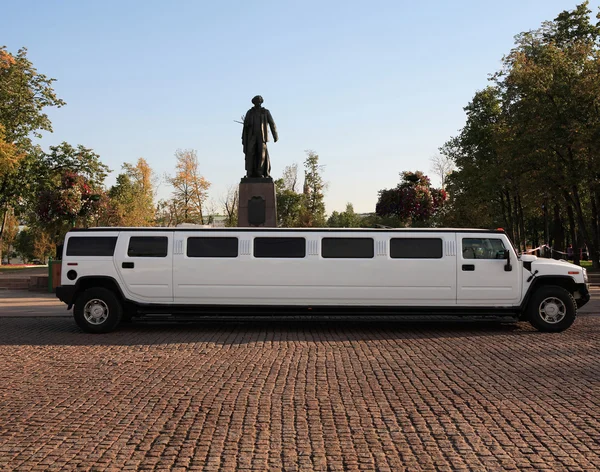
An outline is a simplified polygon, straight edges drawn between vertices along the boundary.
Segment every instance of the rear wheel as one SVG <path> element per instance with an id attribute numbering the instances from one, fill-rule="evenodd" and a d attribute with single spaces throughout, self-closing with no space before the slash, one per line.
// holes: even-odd
<path id="1" fill-rule="evenodd" d="M 75 321 L 80 328 L 85 331 L 91 333 L 106 333 L 114 330 L 121 321 L 123 309 L 119 299 L 112 291 L 105 288 L 91 288 L 82 293 L 77 299 L 75 303 L 73 312 Z"/>
<path id="2" fill-rule="evenodd" d="M 544 332 L 559 332 L 568 328 L 574 323 L 577 313 L 577 308 L 575 300 L 571 294 L 563 288 L 558 286 L 547 286 L 537 289 L 529 303 L 527 311 L 527 319 L 537 329 Z"/>

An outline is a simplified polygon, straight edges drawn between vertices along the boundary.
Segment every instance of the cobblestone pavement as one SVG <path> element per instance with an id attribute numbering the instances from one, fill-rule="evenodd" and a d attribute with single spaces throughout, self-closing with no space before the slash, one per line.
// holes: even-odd
<path id="1" fill-rule="evenodd" d="M 583 315 L 571 329 L 559 334 L 541 334 L 525 323 L 403 323 L 363 321 L 271 321 L 176 324 L 135 322 L 107 335 L 82 334 L 69 317 L 0 318 L 0 470 L 412 470 L 600 470 L 600 317 Z"/>

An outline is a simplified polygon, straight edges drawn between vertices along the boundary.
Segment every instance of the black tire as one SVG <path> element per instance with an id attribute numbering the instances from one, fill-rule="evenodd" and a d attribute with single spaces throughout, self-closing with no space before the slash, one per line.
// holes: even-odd
<path id="1" fill-rule="evenodd" d="M 106 333 L 115 329 L 120 322 L 123 314 L 123 309 L 119 298 L 109 289 L 99 287 L 85 290 L 77 299 L 74 304 L 73 314 L 76 324 L 84 331 L 90 333 Z M 95 314 L 92 310 L 96 310 Z"/>
<path id="2" fill-rule="evenodd" d="M 559 286 L 544 286 L 537 289 L 533 295 L 527 307 L 527 319 L 534 327 L 543 332 L 560 332 L 565 330 L 571 326 L 576 319 L 577 313 L 577 308 L 575 300 L 570 292 Z"/>

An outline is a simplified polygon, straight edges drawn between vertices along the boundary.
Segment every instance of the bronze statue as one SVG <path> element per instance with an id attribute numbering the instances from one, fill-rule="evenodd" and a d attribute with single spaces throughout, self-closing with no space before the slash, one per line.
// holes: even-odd
<path id="1" fill-rule="evenodd" d="M 255 178 L 271 178 L 270 173 L 271 168 L 267 145 L 269 138 L 269 126 L 273 135 L 274 142 L 278 142 L 278 136 L 274 121 L 268 109 L 262 108 L 263 98 L 257 94 L 252 100 L 254 107 L 249 110 L 244 117 L 242 137 L 243 150 L 245 155 L 245 159 L 246 177 Z"/>

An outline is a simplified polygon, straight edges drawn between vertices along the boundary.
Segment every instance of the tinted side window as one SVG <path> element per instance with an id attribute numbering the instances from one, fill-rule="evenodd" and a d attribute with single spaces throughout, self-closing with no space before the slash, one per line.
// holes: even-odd
<path id="1" fill-rule="evenodd" d="M 322 258 L 374 258 L 374 240 L 371 238 L 322 238 Z"/>
<path id="2" fill-rule="evenodd" d="M 287 238 L 279 237 L 263 237 L 254 239 L 254 256 L 258 258 L 304 258 L 306 254 L 306 243 L 305 238 L 297 238 L 291 237 Z"/>
<path id="3" fill-rule="evenodd" d="M 168 238 L 161 236 L 146 236 L 142 237 L 131 237 L 129 242 L 128 251 L 128 256 L 133 257 L 166 257 L 168 249 Z"/>
<path id="4" fill-rule="evenodd" d="M 232 237 L 191 237 L 187 239 L 187 257 L 225 257 L 234 258 L 238 256 L 238 238 Z"/>
<path id="5" fill-rule="evenodd" d="M 69 237 L 66 255 L 69 256 L 113 256 L 117 238 L 118 237 Z"/>
<path id="6" fill-rule="evenodd" d="M 443 248 L 442 239 L 434 238 L 392 238 L 390 241 L 390 258 L 442 258 L 443 254 Z"/>
<path id="7" fill-rule="evenodd" d="M 497 238 L 463 238 L 462 243 L 462 251 L 464 259 L 503 259 L 505 247 L 501 239 Z"/>

